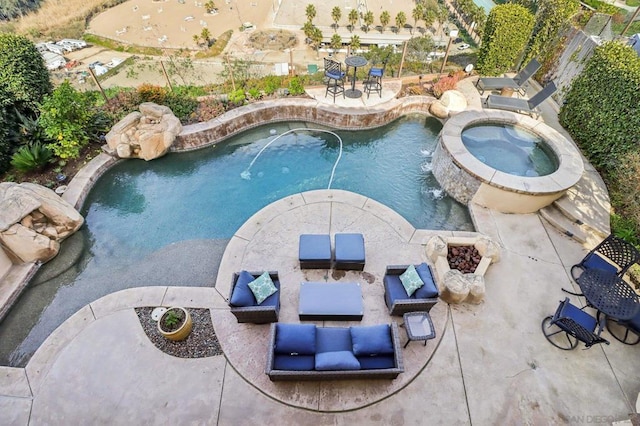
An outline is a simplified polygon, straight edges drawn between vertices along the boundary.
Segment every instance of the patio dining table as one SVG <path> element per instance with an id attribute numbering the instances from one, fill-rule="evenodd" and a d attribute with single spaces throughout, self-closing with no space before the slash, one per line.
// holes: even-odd
<path id="1" fill-rule="evenodd" d="M 595 308 L 598 312 L 617 320 L 629 320 L 635 316 L 640 310 L 640 300 L 637 294 L 632 287 L 616 274 L 600 269 L 592 268 L 583 272 L 576 280 L 589 304 Z"/>

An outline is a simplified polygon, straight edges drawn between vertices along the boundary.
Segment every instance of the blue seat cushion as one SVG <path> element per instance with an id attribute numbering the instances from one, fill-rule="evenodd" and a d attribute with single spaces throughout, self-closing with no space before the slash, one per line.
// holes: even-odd
<path id="1" fill-rule="evenodd" d="M 316 330 L 316 353 L 339 351 L 352 351 L 352 342 L 350 329 L 345 327 L 318 327 Z"/>
<path id="2" fill-rule="evenodd" d="M 364 239 L 362 234 L 352 234 L 344 233 L 342 234 L 335 234 L 335 256 L 336 262 L 365 262 L 365 254 Z"/>
<path id="3" fill-rule="evenodd" d="M 382 324 L 373 326 L 354 326 L 350 328 L 353 345 L 353 352 L 356 356 L 365 355 L 394 354 L 394 349 L 391 337 L 390 328 L 388 324 Z"/>
<path id="4" fill-rule="evenodd" d="M 360 363 L 361 369 L 378 369 L 395 368 L 395 362 L 394 355 L 377 355 L 375 356 L 358 356 L 356 357 Z"/>
<path id="5" fill-rule="evenodd" d="M 563 308 L 560 314 L 561 317 L 567 317 L 572 319 L 589 331 L 592 332 L 596 329 L 597 321 L 594 317 L 580 309 L 574 305 L 570 303 L 565 303 Z"/>
<path id="6" fill-rule="evenodd" d="M 325 75 L 330 78 L 333 79 L 341 79 L 344 75 L 344 73 L 328 72 Z"/>
<path id="7" fill-rule="evenodd" d="M 360 363 L 351 351 L 331 351 L 329 352 L 316 353 L 315 358 L 315 370 L 360 370 Z"/>
<path id="8" fill-rule="evenodd" d="M 299 260 L 303 261 L 314 260 L 331 260 L 331 240 L 329 235 L 308 234 L 300 235 L 299 244 Z"/>
<path id="9" fill-rule="evenodd" d="M 427 264 L 423 262 L 415 268 L 417 272 L 424 284 L 424 285 L 416 290 L 413 296 L 417 299 L 425 299 L 438 297 L 439 291 L 437 286 L 434 281 L 433 276 L 431 269 Z"/>
<path id="10" fill-rule="evenodd" d="M 639 313 L 633 317 L 629 322 L 628 327 L 632 330 L 638 334 L 640 334 L 640 313 Z"/>
<path id="11" fill-rule="evenodd" d="M 615 266 L 608 262 L 598 255 L 592 252 L 588 257 L 583 263 L 585 269 L 600 269 L 605 270 L 614 274 L 618 272 L 617 268 Z"/>
<path id="12" fill-rule="evenodd" d="M 312 324 L 294 324 L 278 323 L 276 326 L 276 331 L 275 354 L 302 355 L 314 355 L 316 352 L 316 326 Z"/>
<path id="13" fill-rule="evenodd" d="M 381 68 L 371 68 L 370 72 L 369 70 L 369 75 L 371 76 L 378 77 L 382 77 L 383 73 L 383 69 Z"/>
<path id="14" fill-rule="evenodd" d="M 256 278 L 248 272 L 243 270 L 239 273 L 229 304 L 235 307 L 244 307 L 256 305 L 256 300 L 251 290 L 248 285 L 250 283 Z"/>
<path id="15" fill-rule="evenodd" d="M 385 288 L 385 293 L 392 303 L 398 300 L 404 300 L 410 298 L 407 293 L 398 275 L 384 275 L 383 281 Z"/>
<path id="16" fill-rule="evenodd" d="M 315 355 L 299 355 L 295 356 L 289 355 L 280 355 L 276 354 L 274 357 L 274 369 L 279 370 L 314 371 L 315 363 Z"/>

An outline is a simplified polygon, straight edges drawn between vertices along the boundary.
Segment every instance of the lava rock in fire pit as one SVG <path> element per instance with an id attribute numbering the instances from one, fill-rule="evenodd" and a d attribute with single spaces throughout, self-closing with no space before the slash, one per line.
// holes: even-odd
<path id="1" fill-rule="evenodd" d="M 456 269 L 464 273 L 474 273 L 481 259 L 481 256 L 478 251 L 474 246 L 448 246 L 447 260 L 451 269 Z"/>

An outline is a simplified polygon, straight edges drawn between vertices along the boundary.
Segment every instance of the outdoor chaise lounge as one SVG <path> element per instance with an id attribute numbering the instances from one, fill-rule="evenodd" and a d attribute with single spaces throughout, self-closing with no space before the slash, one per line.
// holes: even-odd
<path id="1" fill-rule="evenodd" d="M 556 91 L 556 86 L 554 82 L 550 82 L 538 93 L 528 100 L 496 95 L 490 95 L 487 97 L 486 106 L 489 108 L 506 110 L 528 114 L 535 118 L 539 113 L 537 107 L 546 99 Z"/>
<path id="2" fill-rule="evenodd" d="M 438 288 L 434 281 L 430 267 L 425 263 L 418 265 L 413 265 L 422 285 L 413 291 L 411 295 L 408 294 L 406 287 L 403 283 L 401 277 L 408 269 L 412 265 L 401 265 L 387 266 L 383 281 L 385 292 L 385 302 L 389 310 L 390 315 L 401 316 L 407 312 L 418 311 L 424 311 L 429 312 L 432 307 L 438 302 L 439 292 Z"/>
<path id="3" fill-rule="evenodd" d="M 479 78 L 476 84 L 476 88 L 479 90 L 481 95 L 483 95 L 485 90 L 493 90 L 512 89 L 517 91 L 524 96 L 524 85 L 528 79 L 540 69 L 541 65 L 536 59 L 532 59 L 529 63 L 512 78 L 506 77 L 484 77 Z"/>
<path id="4" fill-rule="evenodd" d="M 236 316 L 238 323 L 254 323 L 258 324 L 265 323 L 277 322 L 280 306 L 280 285 L 278 273 L 274 271 L 265 272 L 252 272 L 242 271 L 233 275 L 229 299 L 230 312 Z M 265 294 L 263 288 L 269 286 L 269 280 L 265 278 L 268 276 L 272 284 L 271 292 L 275 286 L 276 291 L 269 295 Z M 256 297 L 265 298 L 259 303 Z"/>
<path id="5" fill-rule="evenodd" d="M 266 373 L 272 381 L 329 380 L 346 379 L 350 380 L 363 379 L 394 379 L 404 371 L 398 328 L 396 323 L 367 326 L 337 327 L 322 327 L 311 324 L 298 324 L 276 323 L 271 325 L 271 332 L 268 349 Z"/>

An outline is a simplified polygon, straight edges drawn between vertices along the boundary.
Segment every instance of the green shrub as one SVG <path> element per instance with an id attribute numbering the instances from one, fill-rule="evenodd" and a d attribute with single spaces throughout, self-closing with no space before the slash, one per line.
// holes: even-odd
<path id="1" fill-rule="evenodd" d="M 477 66 L 479 73 L 483 75 L 499 75 L 513 68 L 516 61 L 526 45 L 534 25 L 534 17 L 528 9 L 518 4 L 508 3 L 493 8 L 490 13 L 485 26 Z"/>
<path id="2" fill-rule="evenodd" d="M 292 95 L 300 95 L 305 93 L 304 87 L 302 82 L 298 76 L 292 78 L 289 82 L 288 87 L 289 93 Z"/>
<path id="3" fill-rule="evenodd" d="M 640 58 L 631 47 L 615 42 L 610 42 L 597 47 L 579 77 L 575 79 L 567 95 L 560 113 L 560 122 L 570 133 L 587 155 L 592 164 L 602 172 L 614 176 L 618 171 L 622 160 L 631 152 L 639 150 L 640 138 L 640 104 L 637 91 L 640 86 Z"/>
<path id="4" fill-rule="evenodd" d="M 280 77 L 271 75 L 263 78 L 263 89 L 265 93 L 265 94 L 270 95 L 274 93 L 280 88 L 281 84 L 282 81 Z"/>
<path id="5" fill-rule="evenodd" d="M 229 102 L 235 105 L 243 105 L 246 99 L 246 97 L 245 93 L 243 89 L 236 89 L 236 90 L 229 93 L 228 96 Z"/>
<path id="6" fill-rule="evenodd" d="M 187 122 L 189 118 L 196 110 L 198 105 L 198 101 L 194 98 L 189 96 L 182 95 L 178 95 L 174 93 L 168 93 L 165 97 L 163 104 L 171 109 L 175 116 L 183 122 Z"/>
<path id="7" fill-rule="evenodd" d="M 101 111 L 109 118 L 112 124 L 120 120 L 130 113 L 136 110 L 141 102 L 140 96 L 136 90 L 121 90 L 112 97 L 108 98 L 110 99 L 100 107 Z"/>
<path id="8" fill-rule="evenodd" d="M 91 94 L 77 91 L 66 81 L 56 88 L 51 95 L 46 96 L 41 106 L 40 122 L 47 136 L 54 140 L 46 146 L 53 151 L 55 155 L 62 159 L 77 158 L 81 148 L 89 142 L 90 136 L 89 129 L 95 117 L 94 99 Z"/>
<path id="9" fill-rule="evenodd" d="M 50 163 L 52 158 L 52 152 L 45 146 L 38 142 L 28 145 L 23 146 L 12 156 L 11 165 L 18 170 L 22 172 L 27 172 L 40 170 Z"/>
<path id="10" fill-rule="evenodd" d="M 569 18 L 577 13 L 579 9 L 579 4 L 578 0 L 539 0 L 537 3 L 536 23 L 533 30 L 533 35 L 527 48 L 525 57 L 523 61 L 524 64 L 528 63 L 531 59 L 536 58 L 542 63 L 558 49 L 558 45 L 557 41 L 560 35 L 561 31 L 570 25 Z"/>

